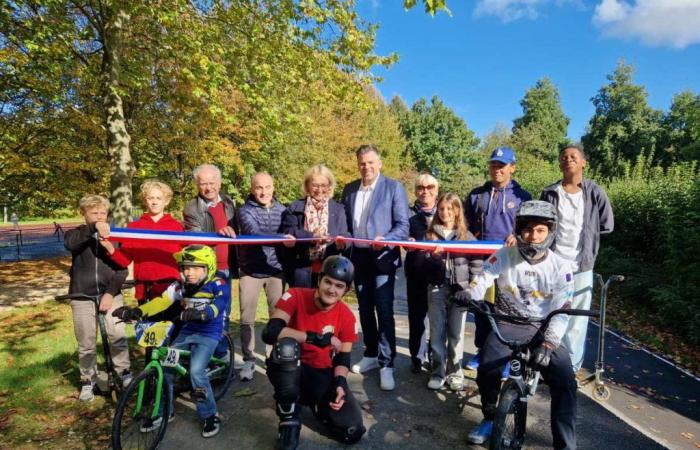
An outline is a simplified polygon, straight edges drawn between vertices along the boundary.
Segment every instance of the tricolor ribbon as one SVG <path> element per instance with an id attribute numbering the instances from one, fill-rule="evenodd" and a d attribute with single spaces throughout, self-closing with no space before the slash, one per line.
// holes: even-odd
<path id="1" fill-rule="evenodd" d="M 126 228 L 114 228 L 110 231 L 109 240 L 120 243 L 149 241 L 158 242 L 176 242 L 184 244 L 196 244 L 215 245 L 219 244 L 240 245 L 270 245 L 281 244 L 285 242 L 315 242 L 324 239 L 320 238 L 303 238 L 291 239 L 280 236 L 250 235 L 240 235 L 235 238 L 231 238 L 213 233 L 161 231 Z M 340 237 L 343 242 L 375 245 L 380 241 L 382 246 L 396 246 L 411 250 L 417 250 L 432 251 L 439 246 L 446 252 L 454 254 L 473 255 L 489 255 L 495 252 L 503 246 L 503 241 L 420 241 L 398 240 L 386 240 L 378 241 L 367 239 Z"/>

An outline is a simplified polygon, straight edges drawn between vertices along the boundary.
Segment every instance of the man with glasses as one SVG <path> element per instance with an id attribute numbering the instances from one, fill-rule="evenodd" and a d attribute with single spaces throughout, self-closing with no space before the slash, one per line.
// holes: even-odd
<path id="1" fill-rule="evenodd" d="M 428 283 L 424 276 L 424 271 L 417 267 L 415 262 L 417 253 L 409 250 L 406 255 L 404 268 L 406 277 L 409 327 L 409 349 L 413 373 L 421 373 L 422 365 L 427 356 L 428 348 L 425 335 L 425 320 L 428 306 L 427 299 L 427 293 Z M 409 209 L 409 240 L 421 241 L 425 239 L 425 234 L 436 211 L 436 201 L 438 194 L 438 182 L 432 175 L 425 173 L 418 176 L 415 182 L 415 189 L 416 201 Z"/>
<path id="2" fill-rule="evenodd" d="M 496 241 L 504 241 L 506 246 L 512 246 L 516 244 L 516 239 L 513 233 L 516 213 L 521 203 L 532 199 L 531 194 L 523 189 L 512 177 L 516 169 L 516 158 L 515 151 L 509 147 L 497 147 L 492 153 L 489 162 L 489 170 L 490 180 L 483 185 L 471 191 L 464 201 L 464 209 L 469 229 L 479 240 Z M 476 315 L 475 320 L 475 343 L 477 350 L 481 348 L 490 330 L 490 325 L 483 315 Z M 479 359 L 479 353 L 467 363 L 467 368 L 474 370 L 478 369 Z M 495 296 L 495 288 L 491 287 L 485 299 L 493 303 Z"/>
<path id="3" fill-rule="evenodd" d="M 235 226 L 235 204 L 230 197 L 220 192 L 221 188 L 221 173 L 218 167 L 210 164 L 204 164 L 194 168 L 193 177 L 198 190 L 198 195 L 184 206 L 183 219 L 185 229 L 191 231 L 217 233 L 229 237 L 236 237 Z M 217 259 L 217 276 L 230 282 L 237 272 L 237 264 L 236 251 L 227 244 L 220 244 L 215 247 Z M 230 316 L 232 301 L 228 301 L 224 321 L 224 333 L 229 332 Z M 225 339 L 222 339 L 214 354 L 218 356 L 224 356 L 226 346 Z"/>

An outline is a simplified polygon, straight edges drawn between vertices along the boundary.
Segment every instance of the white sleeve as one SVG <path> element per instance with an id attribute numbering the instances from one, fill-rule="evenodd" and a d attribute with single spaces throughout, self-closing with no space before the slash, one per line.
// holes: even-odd
<path id="1" fill-rule="evenodd" d="M 502 271 L 510 265 L 506 247 L 500 250 L 499 250 L 491 256 L 485 261 L 482 273 L 476 276 L 469 286 L 469 292 L 473 300 L 483 300 L 487 290 L 493 285 L 494 280 L 498 279 Z"/>
<path id="2" fill-rule="evenodd" d="M 555 282 L 552 301 L 551 310 L 560 309 L 570 309 L 572 304 L 574 289 L 574 280 L 571 268 L 568 264 L 559 269 Z M 565 314 L 558 314 L 552 318 L 548 328 L 545 333 L 545 340 L 558 347 L 567 328 L 570 316 Z"/>

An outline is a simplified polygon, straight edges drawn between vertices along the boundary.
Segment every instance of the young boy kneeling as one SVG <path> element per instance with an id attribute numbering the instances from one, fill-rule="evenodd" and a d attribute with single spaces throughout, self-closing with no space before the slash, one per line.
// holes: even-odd
<path id="1" fill-rule="evenodd" d="M 206 369 L 219 341 L 223 335 L 224 314 L 230 301 L 230 288 L 224 280 L 216 277 L 217 266 L 216 255 L 212 248 L 204 245 L 190 245 L 173 255 L 181 270 L 182 282 L 173 282 L 161 296 L 136 308 L 123 307 L 115 311 L 114 315 L 125 320 L 137 320 L 144 316 L 151 316 L 166 310 L 175 302 L 179 302 L 182 309 L 180 319 L 184 324 L 171 347 L 191 351 L 189 366 L 190 378 L 196 401 L 197 414 L 202 424 L 202 437 L 208 438 L 218 434 L 220 427 L 220 420 L 217 414 L 217 406 L 207 374 Z M 158 427 L 162 418 L 157 418 L 150 424 L 142 425 L 142 431 L 150 431 Z M 173 370 L 166 370 L 168 386 L 172 394 L 174 375 Z M 172 402 L 168 421 L 174 417 Z"/>

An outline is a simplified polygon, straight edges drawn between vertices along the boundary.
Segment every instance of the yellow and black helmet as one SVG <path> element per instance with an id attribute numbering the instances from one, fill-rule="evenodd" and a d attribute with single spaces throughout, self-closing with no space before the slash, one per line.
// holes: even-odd
<path id="1" fill-rule="evenodd" d="M 198 266 L 207 268 L 207 273 L 203 282 L 207 282 L 212 280 L 215 278 L 217 270 L 217 259 L 215 251 L 210 246 L 197 244 L 193 244 L 185 247 L 182 251 L 178 252 L 173 255 L 180 268 L 181 273 L 185 266 Z"/>

